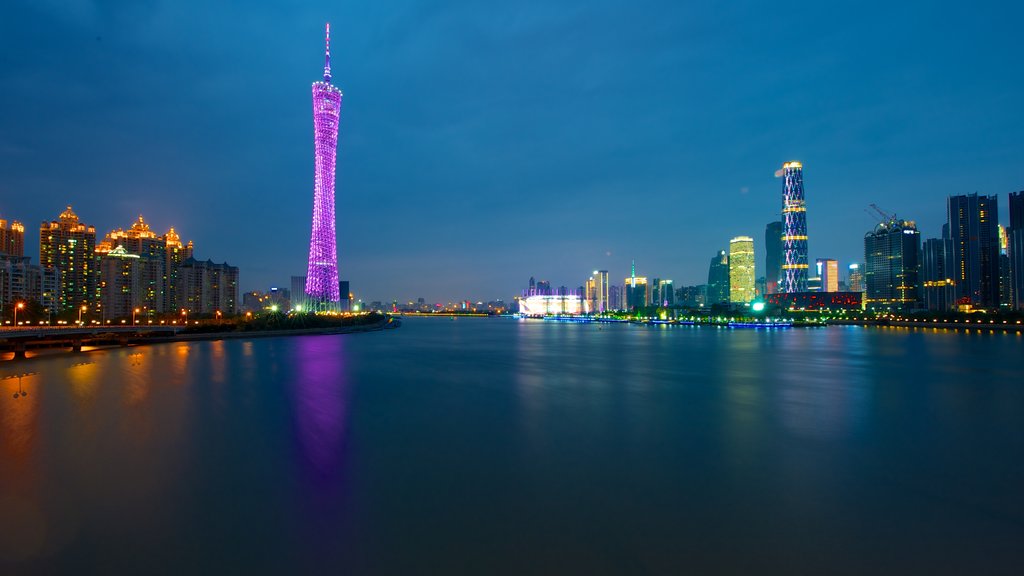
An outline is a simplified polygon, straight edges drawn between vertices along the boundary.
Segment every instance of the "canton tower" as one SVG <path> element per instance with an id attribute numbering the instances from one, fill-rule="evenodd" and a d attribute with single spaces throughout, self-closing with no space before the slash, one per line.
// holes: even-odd
<path id="1" fill-rule="evenodd" d="M 802 165 L 799 161 L 785 163 L 779 175 L 784 178 L 782 221 L 782 267 L 778 290 L 781 293 L 807 292 L 808 274 L 808 258 L 806 212 L 802 176 Z"/>
<path id="2" fill-rule="evenodd" d="M 305 293 L 307 311 L 315 312 L 335 312 L 339 310 L 340 301 L 335 228 L 335 174 L 337 142 L 342 91 L 331 83 L 330 53 L 329 46 L 329 23 L 326 27 L 326 52 L 323 79 L 312 84 L 315 156 L 314 195 L 312 226 Z"/>

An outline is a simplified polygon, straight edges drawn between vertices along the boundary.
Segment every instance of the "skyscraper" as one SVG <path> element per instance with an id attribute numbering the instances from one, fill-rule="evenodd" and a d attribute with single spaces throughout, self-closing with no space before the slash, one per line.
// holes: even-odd
<path id="1" fill-rule="evenodd" d="M 766 265 L 765 280 L 766 286 L 765 291 L 769 294 L 778 292 L 782 258 L 782 221 L 775 221 L 770 223 L 766 226 L 765 237 L 765 259 Z"/>
<path id="2" fill-rule="evenodd" d="M 999 303 L 1000 307 L 1012 308 L 1012 274 L 1009 255 L 1009 238 L 1008 229 L 1001 225 L 997 225 L 998 231 L 998 256 L 999 278 Z"/>
<path id="3" fill-rule="evenodd" d="M 808 267 L 808 258 L 806 212 L 802 176 L 802 166 L 801 162 L 786 162 L 778 174 L 784 178 L 782 221 L 782 258 L 780 284 L 778 291 L 784 293 L 803 292 L 807 290 Z"/>
<path id="4" fill-rule="evenodd" d="M 952 243 L 952 277 L 956 286 L 956 297 L 958 301 L 982 308 L 997 308 L 999 304 L 999 279 L 998 218 L 998 204 L 996 196 L 982 196 L 972 194 L 948 197 L 947 209 L 949 230 Z"/>
<path id="5" fill-rule="evenodd" d="M 193 257 L 194 248 L 192 240 L 184 244 L 172 226 L 162 238 L 165 246 L 164 266 L 165 280 L 165 290 L 164 311 L 175 311 L 184 307 L 178 295 L 179 277 L 179 269 L 184 261 Z"/>
<path id="6" fill-rule="evenodd" d="M 59 279 L 60 283 L 57 300 L 59 310 L 77 310 L 82 304 L 91 305 L 97 302 L 98 294 L 98 275 L 95 262 L 95 254 L 96 234 L 95 227 L 82 224 L 70 205 L 60 215 L 58 221 L 42 222 L 40 229 L 40 265 L 46 268 L 55 268 L 60 271 Z"/>
<path id="7" fill-rule="evenodd" d="M 659 279 L 657 283 L 658 298 L 656 304 L 660 306 L 673 306 L 675 303 L 675 298 L 673 280 L 669 279 Z"/>
<path id="8" fill-rule="evenodd" d="M 838 260 L 825 258 L 816 260 L 816 271 L 821 280 L 821 292 L 839 292 Z"/>
<path id="9" fill-rule="evenodd" d="M 326 28 L 326 47 L 323 80 L 314 83 L 312 88 L 315 146 L 314 200 L 312 226 L 306 285 L 306 307 L 315 312 L 338 310 L 340 301 L 335 226 L 335 176 L 336 154 L 342 91 L 331 83 L 329 23 Z"/>
<path id="10" fill-rule="evenodd" d="M 858 263 L 853 263 L 848 266 L 847 290 L 851 292 L 863 292 L 864 290 L 863 266 Z"/>
<path id="11" fill-rule="evenodd" d="M 730 246 L 728 262 L 729 276 L 729 301 L 735 303 L 748 303 L 754 300 L 756 296 L 755 285 L 755 265 L 754 261 L 755 255 L 753 238 L 746 236 L 739 236 L 730 240 Z"/>
<path id="12" fill-rule="evenodd" d="M 1007 234 L 1008 246 L 1007 254 L 1010 263 L 1011 285 L 1011 297 L 1012 307 L 1016 309 L 1024 309 L 1024 191 L 1009 193 L 1009 226 Z"/>
<path id="13" fill-rule="evenodd" d="M 588 299 L 590 302 L 590 310 L 594 313 L 602 313 L 609 310 L 609 293 L 608 270 L 595 270 L 591 278 L 588 279 L 586 287 Z"/>
<path id="14" fill-rule="evenodd" d="M 951 256 L 952 246 L 950 240 L 946 238 L 932 238 L 925 241 L 922 247 L 921 278 L 924 305 L 928 310 L 937 311 L 945 311 L 953 308 L 955 301 L 955 284 L 950 275 L 949 265 L 952 260 Z"/>
<path id="15" fill-rule="evenodd" d="M 914 308 L 919 301 L 918 290 L 920 242 L 920 235 L 913 221 L 900 220 L 893 217 L 887 222 L 882 222 L 865 235 L 865 261 L 866 305 L 870 308 Z"/>
<path id="16" fill-rule="evenodd" d="M 729 280 L 730 282 L 729 269 L 729 260 L 726 251 L 720 250 L 711 260 L 709 268 L 707 288 L 706 291 L 706 302 L 708 306 L 729 301 L 730 297 Z"/>

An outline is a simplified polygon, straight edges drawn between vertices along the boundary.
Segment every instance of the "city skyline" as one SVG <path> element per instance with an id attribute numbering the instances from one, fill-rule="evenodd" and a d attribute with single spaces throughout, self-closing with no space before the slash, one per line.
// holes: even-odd
<path id="1" fill-rule="evenodd" d="M 707 258 L 739 234 L 759 238 L 767 223 L 777 219 L 781 183 L 771 175 L 782 162 L 797 160 L 804 164 L 810 258 L 836 258 L 843 265 L 861 260 L 862 237 L 876 223 L 863 212 L 870 202 L 917 223 L 923 239 L 939 237 L 947 197 L 977 192 L 1001 198 L 1020 188 L 1022 112 L 1015 99 L 1022 80 L 1005 72 L 1019 64 L 1006 14 L 994 22 L 986 5 L 969 10 L 946 4 L 941 18 L 900 6 L 879 21 L 855 14 L 838 22 L 830 8 L 808 5 L 800 11 L 802 34 L 798 40 L 776 34 L 787 18 L 778 10 L 751 6 L 745 15 L 729 17 L 671 5 L 646 12 L 602 3 L 583 13 L 557 4 L 541 12 L 505 6 L 502 22 L 472 7 L 341 10 L 315 6 L 285 14 L 256 5 L 241 28 L 232 23 L 236 13 L 208 8 L 195 20 L 187 4 L 163 15 L 150 8 L 51 11 L 44 7 L 16 6 L 0 37 L 6 52 L 26 55 L 1 69 L 10 104 L 0 114 L 8 130 L 0 136 L 1 218 L 19 221 L 31 230 L 68 203 L 100 230 L 145 214 L 156 230 L 176 227 L 241 267 L 245 290 L 287 285 L 290 276 L 302 274 L 308 239 L 308 60 L 318 47 L 321 22 L 333 21 L 341 42 L 334 68 L 349 89 L 346 123 L 339 137 L 339 245 L 348 247 L 338 264 L 360 298 L 509 299 L 527 273 L 575 285 L 596 268 L 621 278 L 631 259 L 680 286 L 706 283 Z M 616 206 L 634 194 L 652 206 L 638 218 L 621 218 Z M 249 231 L 255 222 L 286 230 L 254 249 Z M 550 200 L 524 219 L 517 209 L 518 193 Z M 252 85 L 252 97 L 240 101 L 230 85 Z M 481 48 L 469 56 L 457 48 L 471 38 Z M 37 239 L 28 237 L 24 253 L 38 254 Z M 182 36 L 196 38 L 179 58 Z M 764 270 L 763 249 L 756 245 L 757 269 Z M 692 217 L 694 207 L 721 218 Z M 55 154 L 63 159 L 56 171 L 47 164 Z M 56 105 L 73 93 L 76 107 Z M 398 222 L 383 232 L 377 218 Z M 260 41 L 239 41 L 229 29 Z M 864 46 L 861 33 L 880 40 Z M 717 37 L 693 32 L 716 29 Z M 61 74 L 48 73 L 59 60 Z"/>

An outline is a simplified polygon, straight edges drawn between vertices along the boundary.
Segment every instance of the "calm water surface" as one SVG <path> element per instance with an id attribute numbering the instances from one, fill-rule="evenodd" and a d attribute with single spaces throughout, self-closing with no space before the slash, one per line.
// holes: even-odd
<path id="1" fill-rule="evenodd" d="M 770 331 L 562 324 L 496 319 L 411 319 L 399 330 L 368 334 L 168 344 L 1 363 L 0 377 L 34 371 L 21 382 L 29 396 L 13 399 L 18 379 L 0 380 L 0 573 L 316 573 L 351 574 L 1020 573 L 1024 564 L 1024 339 L 1021 335 L 848 328 Z"/>

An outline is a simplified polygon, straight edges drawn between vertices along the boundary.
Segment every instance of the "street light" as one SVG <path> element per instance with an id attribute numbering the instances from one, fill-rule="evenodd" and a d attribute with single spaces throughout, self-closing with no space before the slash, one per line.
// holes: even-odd
<path id="1" fill-rule="evenodd" d="M 216 310 L 215 312 L 216 316 L 216 319 L 219 321 L 221 318 L 221 312 L 220 310 Z"/>
<path id="2" fill-rule="evenodd" d="M 140 311 L 140 309 L 139 308 L 135 308 L 133 311 L 133 326 L 137 325 L 136 324 L 136 316 Z"/>
<path id="3" fill-rule="evenodd" d="M 24 302 L 18 302 L 15 307 L 14 314 L 14 325 L 18 327 L 17 316 L 18 310 L 20 310 L 24 308 Z"/>
<path id="4" fill-rule="evenodd" d="M 187 325 L 187 310 L 183 308 L 181 309 L 181 313 L 184 318 L 184 324 Z"/>
<path id="5" fill-rule="evenodd" d="M 78 320 L 78 324 L 82 326 L 82 314 L 87 310 L 87 306 L 86 305 L 82 305 L 79 310 Z"/>

